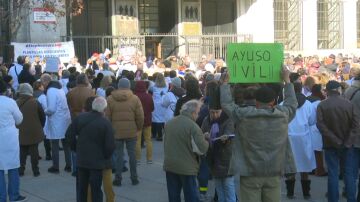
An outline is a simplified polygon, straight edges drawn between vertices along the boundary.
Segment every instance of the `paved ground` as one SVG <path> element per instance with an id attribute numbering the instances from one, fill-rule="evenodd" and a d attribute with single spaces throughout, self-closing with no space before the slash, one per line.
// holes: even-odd
<path id="1" fill-rule="evenodd" d="M 138 167 L 138 169 L 140 184 L 136 186 L 132 186 L 130 181 L 129 172 L 125 173 L 122 187 L 115 187 L 116 199 L 117 202 L 167 202 L 167 191 L 165 177 L 162 167 L 163 159 L 162 150 L 163 152 L 162 144 L 158 142 L 154 142 L 154 164 L 150 165 L 143 163 Z M 21 192 L 28 197 L 30 202 L 75 202 L 75 179 L 70 174 L 63 171 L 58 175 L 47 173 L 47 170 L 50 166 L 50 161 L 40 160 L 41 175 L 35 179 L 32 175 L 32 172 L 30 168 L 30 162 L 28 158 L 27 168 L 25 172 L 25 176 L 21 178 Z M 312 177 L 312 191 L 311 189 L 312 199 L 307 201 L 320 202 L 325 202 L 326 183 L 327 177 Z M 302 199 L 301 185 L 297 180 L 296 187 L 296 199 L 292 200 L 287 200 L 285 195 L 286 191 L 283 182 L 282 197 L 282 201 L 289 202 L 299 202 L 306 201 Z M 211 195 L 213 195 L 214 189 L 213 183 L 210 182 Z M 64 159 L 62 154 L 60 166 L 64 167 Z M 43 146 L 41 144 L 40 149 L 41 155 L 44 156 Z M 143 150 L 143 158 L 145 155 L 145 150 Z"/>

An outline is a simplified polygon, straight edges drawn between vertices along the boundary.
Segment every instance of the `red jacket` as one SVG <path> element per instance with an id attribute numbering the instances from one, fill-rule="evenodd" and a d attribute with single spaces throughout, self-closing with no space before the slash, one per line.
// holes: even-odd
<path id="1" fill-rule="evenodd" d="M 146 127 L 151 126 L 152 120 L 152 113 L 154 110 L 154 104 L 152 96 L 148 93 L 147 92 L 147 86 L 145 82 L 146 81 L 137 81 L 135 87 L 135 95 L 138 96 L 142 104 L 144 112 L 144 127 Z"/>

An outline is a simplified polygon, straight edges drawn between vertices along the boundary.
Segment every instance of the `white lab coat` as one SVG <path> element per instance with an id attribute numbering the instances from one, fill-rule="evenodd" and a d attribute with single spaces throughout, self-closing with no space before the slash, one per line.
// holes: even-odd
<path id="1" fill-rule="evenodd" d="M 176 96 L 175 96 L 173 92 L 167 92 L 162 98 L 162 106 L 166 108 L 164 115 L 165 117 L 165 122 L 167 122 L 173 118 L 176 106 L 177 100 L 180 99 Z"/>
<path id="2" fill-rule="evenodd" d="M 295 118 L 289 123 L 289 138 L 293 153 L 296 165 L 297 172 L 310 172 L 316 168 L 315 155 L 313 149 L 310 130 L 310 126 L 315 124 L 315 118 L 313 115 L 313 107 L 311 103 L 306 100 L 302 107 L 297 109 Z"/>
<path id="3" fill-rule="evenodd" d="M 316 119 L 317 107 L 321 101 L 316 101 L 312 103 L 311 102 L 313 109 L 313 115 L 315 118 L 315 124 L 314 124 L 310 126 L 310 130 L 312 142 L 313 150 L 316 151 L 322 151 L 323 149 L 323 145 L 322 138 L 321 134 L 316 125 Z"/>
<path id="4" fill-rule="evenodd" d="M 168 91 L 168 87 L 159 88 L 155 86 L 152 88 L 154 105 L 154 110 L 152 113 L 152 122 L 157 123 L 165 123 L 165 113 L 167 109 L 168 108 L 163 107 L 162 102 L 162 96 L 164 96 Z"/>
<path id="5" fill-rule="evenodd" d="M 18 106 L 14 100 L 9 98 L 5 96 L 0 96 L 0 170 L 8 170 L 18 168 L 20 167 L 20 158 L 19 154 L 20 150 L 19 145 L 19 131 L 15 126 L 21 124 L 23 116 L 18 107 Z"/>
<path id="6" fill-rule="evenodd" d="M 65 92 L 65 96 L 67 94 L 69 90 L 68 91 L 67 84 L 69 83 L 69 79 L 67 78 L 65 79 L 60 79 L 59 82 L 61 83 L 63 91 Z"/>
<path id="7" fill-rule="evenodd" d="M 63 139 L 65 136 L 66 131 L 71 122 L 71 119 L 69 110 L 66 97 L 64 92 L 62 89 L 54 88 L 49 88 L 47 92 L 46 99 L 47 97 L 47 107 L 46 111 L 47 119 L 47 124 L 45 130 L 47 132 L 45 132 L 47 139 Z"/>
<path id="8" fill-rule="evenodd" d="M 19 76 L 23 69 L 23 66 L 19 64 L 15 63 L 14 62 L 14 66 L 12 66 L 9 70 L 8 74 L 13 77 L 13 82 L 12 86 L 14 90 L 17 90 L 19 85 L 18 78 L 18 74 Z"/>

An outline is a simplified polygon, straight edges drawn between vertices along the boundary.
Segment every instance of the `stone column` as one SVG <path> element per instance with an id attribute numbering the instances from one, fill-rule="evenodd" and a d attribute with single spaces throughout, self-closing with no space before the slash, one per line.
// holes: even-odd
<path id="1" fill-rule="evenodd" d="M 357 0 L 342 0 L 342 12 L 341 10 L 343 17 L 343 48 L 346 50 L 353 50 L 357 48 Z"/>
<path id="2" fill-rule="evenodd" d="M 314 52 L 316 51 L 318 47 L 317 20 L 317 0 L 302 0 L 302 23 L 301 21 L 302 27 L 302 48 L 304 52 Z"/>

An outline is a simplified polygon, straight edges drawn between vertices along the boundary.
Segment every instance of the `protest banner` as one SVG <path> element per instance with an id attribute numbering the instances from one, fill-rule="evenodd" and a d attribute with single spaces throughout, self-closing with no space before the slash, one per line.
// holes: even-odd
<path id="1" fill-rule="evenodd" d="M 61 62 L 66 63 L 68 63 L 75 55 L 74 45 L 73 41 L 68 41 L 70 42 L 48 43 L 11 43 L 14 47 L 14 55 L 15 59 L 19 56 L 29 56 L 32 62 L 34 57 L 40 57 L 41 59 L 55 57 L 59 58 Z"/>
<path id="2" fill-rule="evenodd" d="M 282 68 L 283 60 L 283 45 L 278 43 L 233 43 L 228 45 L 227 50 L 227 61 L 228 69 L 230 76 L 230 83 L 274 83 L 281 82 L 281 78 L 280 73 Z"/>

